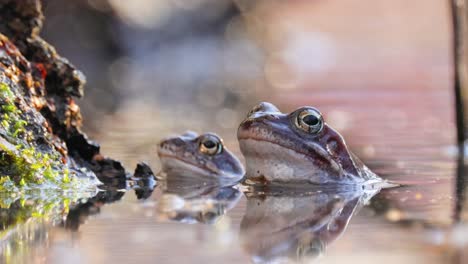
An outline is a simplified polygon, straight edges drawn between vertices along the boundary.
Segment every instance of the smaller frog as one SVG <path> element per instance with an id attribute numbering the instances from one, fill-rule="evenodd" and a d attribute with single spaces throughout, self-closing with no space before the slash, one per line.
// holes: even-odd
<path id="1" fill-rule="evenodd" d="M 290 113 L 283 113 L 271 103 L 263 102 L 253 108 L 249 113 L 247 117 L 240 125 L 238 131 L 238 138 L 241 151 L 246 159 L 247 181 L 268 183 L 272 182 L 293 183 L 328 184 L 326 183 L 345 184 L 362 183 L 367 181 L 380 179 L 363 164 L 354 154 L 350 152 L 342 136 L 325 122 L 323 116 L 316 108 L 308 106 L 302 107 Z"/>
<path id="2" fill-rule="evenodd" d="M 171 137 L 163 140 L 159 143 L 158 151 L 162 167 L 162 177 L 166 179 L 175 179 L 204 181 L 217 184 L 223 186 L 229 186 L 238 183 L 243 177 L 245 172 L 242 164 L 236 156 L 225 147 L 221 138 L 217 135 L 213 133 L 207 133 L 200 135 L 192 131 L 188 131 L 180 136 Z"/>

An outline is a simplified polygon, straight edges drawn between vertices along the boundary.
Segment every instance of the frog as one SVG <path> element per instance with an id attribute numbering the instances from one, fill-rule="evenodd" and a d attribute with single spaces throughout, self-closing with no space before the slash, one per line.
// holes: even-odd
<path id="1" fill-rule="evenodd" d="M 282 113 L 274 104 L 267 102 L 261 102 L 250 110 L 247 116 L 240 124 L 237 133 L 240 149 L 246 160 L 246 182 L 266 184 L 270 183 L 295 184 L 352 184 L 378 181 L 380 178 L 361 162 L 359 158 L 351 152 L 341 134 L 326 123 L 322 114 L 317 108 L 310 106 L 303 106 L 289 113 Z"/>
<path id="2" fill-rule="evenodd" d="M 159 175 L 161 179 L 192 181 L 213 184 L 220 186 L 230 186 L 234 185 L 243 179 L 245 172 L 243 165 L 240 161 L 225 145 L 221 137 L 214 133 L 209 132 L 199 135 L 196 132 L 188 131 L 180 135 L 169 137 L 160 141 L 157 152 L 161 162 L 161 171 Z"/>

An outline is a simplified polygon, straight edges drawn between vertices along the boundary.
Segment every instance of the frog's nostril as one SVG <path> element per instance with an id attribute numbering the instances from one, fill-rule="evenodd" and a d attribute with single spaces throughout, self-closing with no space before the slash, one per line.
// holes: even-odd
<path id="1" fill-rule="evenodd" d="M 269 120 L 275 120 L 279 119 L 278 115 L 270 114 L 266 115 L 266 118 Z"/>
<path id="2" fill-rule="evenodd" d="M 167 142 L 165 141 L 163 141 L 159 143 L 158 148 L 161 149 L 165 149 L 167 146 Z"/>

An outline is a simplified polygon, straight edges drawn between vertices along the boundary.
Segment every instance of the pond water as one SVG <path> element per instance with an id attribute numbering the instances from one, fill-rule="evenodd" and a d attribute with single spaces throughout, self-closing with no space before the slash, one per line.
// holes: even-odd
<path id="1" fill-rule="evenodd" d="M 337 1 L 220 1 L 218 5 L 185 5 L 188 1 L 136 1 L 129 6 L 126 1 L 66 1 L 48 0 L 44 7 L 46 19 L 42 36 L 56 46 L 58 51 L 85 72 L 88 82 L 85 99 L 79 102 L 83 110 L 85 130 L 92 139 L 100 143 L 104 154 L 121 161 L 130 173 L 141 160 L 147 162 L 156 173 L 160 168 L 155 146 L 161 138 L 190 129 L 198 132 L 213 131 L 222 136 L 227 146 L 242 159 L 236 139 L 237 126 L 252 106 L 261 101 L 271 101 L 285 113 L 304 105 L 316 106 L 324 115 L 326 121 L 343 135 L 352 151 L 372 170 L 384 179 L 402 183 L 400 187 L 377 190 L 350 190 L 346 188 L 298 190 L 278 190 L 268 193 L 253 191 L 243 186 L 225 189 L 165 187 L 159 182 L 153 192 L 143 190 L 113 191 L 90 194 L 79 203 L 73 203 L 73 195 L 67 199 L 50 193 L 40 193 L 25 197 L 0 197 L 0 214 L 1 218 L 0 247 L 0 263 L 281 263 L 285 262 L 344 263 L 468 263 L 468 218 L 465 186 L 468 176 L 464 158 L 458 159 L 453 106 L 449 2 L 421 0 L 375 1 L 371 0 Z M 100 7 L 99 2 L 109 2 L 111 9 Z"/>
<path id="2" fill-rule="evenodd" d="M 318 189 L 303 191 L 279 191 L 271 193 L 255 192 L 243 186 L 219 190 L 207 188 L 194 190 L 158 185 L 147 199 L 138 199 L 142 194 L 134 191 L 102 193 L 80 205 L 71 207 L 69 214 L 60 209 L 46 217 L 24 214 L 23 221 L 3 223 L 5 231 L 1 243 L 3 259 L 5 263 L 212 263 L 274 263 L 291 262 L 344 263 L 354 262 L 371 263 L 466 263 L 468 226 L 464 225 L 466 213 L 463 209 L 463 189 L 455 185 L 457 173 L 463 175 L 463 161 L 458 161 L 452 113 L 450 91 L 429 90 L 423 93 L 412 90 L 402 90 L 391 93 L 380 90 L 367 90 L 364 96 L 350 90 L 335 92 L 324 91 L 315 92 L 311 98 L 292 93 L 277 100 L 281 109 L 287 111 L 311 101 L 324 113 L 327 121 L 341 132 L 354 152 L 375 172 L 385 179 L 403 182 L 404 186 L 376 191 L 352 191 L 342 188 L 332 190 Z M 158 107 L 139 105 L 105 117 L 102 123 L 103 130 L 93 132 L 92 136 L 102 143 L 103 151 L 107 155 L 121 159 L 130 171 L 138 161 L 147 161 L 156 172 L 159 166 L 155 152 L 155 143 L 170 132 L 177 133 L 187 128 L 184 124 L 169 126 Z M 199 131 L 214 130 L 223 135 L 228 146 L 239 154 L 234 130 L 215 125 L 208 118 L 197 123 Z M 31 198 L 12 204 L 6 212 L 19 214 L 38 204 L 47 205 L 45 201 Z"/>

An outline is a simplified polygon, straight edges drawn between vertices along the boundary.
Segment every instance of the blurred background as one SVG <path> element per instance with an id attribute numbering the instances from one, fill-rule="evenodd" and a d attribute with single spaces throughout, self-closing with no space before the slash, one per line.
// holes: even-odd
<path id="1" fill-rule="evenodd" d="M 293 1 L 259 0 L 189 0 L 72 0 L 68 1 L 46 0 L 43 5 L 46 19 L 42 35 L 63 55 L 84 72 L 87 78 L 86 95 L 80 102 L 85 118 L 85 130 L 100 141 L 106 154 L 129 162 L 131 166 L 138 160 L 145 159 L 156 164 L 153 147 L 160 137 L 190 129 L 200 132 L 212 130 L 234 140 L 237 126 L 251 107 L 260 101 L 270 101 L 280 106 L 283 111 L 290 111 L 302 105 L 312 105 L 318 107 L 325 113 L 327 121 L 346 135 L 364 137 L 369 129 L 385 132 L 386 137 L 402 132 L 405 138 L 416 139 L 412 133 L 423 131 L 437 134 L 437 139 L 448 143 L 454 138 L 452 109 L 451 28 L 448 1 L 432 0 L 345 0 L 301 0 Z M 373 145 L 382 141 L 377 132 L 373 137 L 360 140 Z"/>
<path id="2" fill-rule="evenodd" d="M 321 263 L 349 262 L 349 257 L 362 263 L 449 263 L 463 263 L 463 250 L 467 248 L 466 227 L 445 234 L 444 228 L 454 223 L 456 161 L 451 22 L 449 1 L 433 0 L 184 0 L 44 0 L 45 25 L 41 35 L 84 73 L 88 81 L 83 99 L 79 101 L 84 117 L 84 131 L 101 144 L 104 154 L 121 160 L 129 171 L 140 161 L 147 161 L 156 173 L 159 167 L 155 151 L 157 142 L 162 138 L 190 129 L 199 132 L 212 131 L 221 134 L 229 148 L 240 154 L 236 138 L 237 126 L 251 108 L 260 101 L 270 101 L 286 113 L 306 104 L 318 107 L 324 114 L 325 120 L 342 134 L 351 148 L 372 170 L 385 179 L 413 181 L 420 185 L 382 192 L 352 220 L 347 232 L 331 246 Z M 119 262 L 153 262 L 157 259 L 167 263 L 181 263 L 187 257 L 176 250 L 180 248 L 200 263 L 218 261 L 245 262 L 251 259 L 235 239 L 247 204 L 245 198 L 214 227 L 167 224 L 156 223 L 154 214 L 158 192 L 142 205 L 132 196 L 126 195 L 122 202 L 105 207 L 100 214 L 81 227 L 79 234 L 54 233 L 48 256 L 57 263 L 72 260 L 100 263 Z"/>

